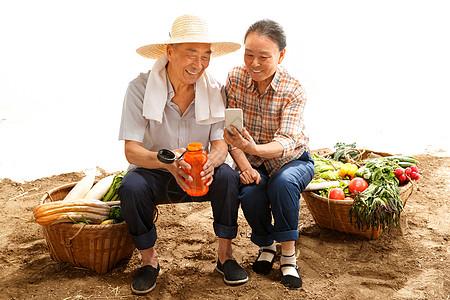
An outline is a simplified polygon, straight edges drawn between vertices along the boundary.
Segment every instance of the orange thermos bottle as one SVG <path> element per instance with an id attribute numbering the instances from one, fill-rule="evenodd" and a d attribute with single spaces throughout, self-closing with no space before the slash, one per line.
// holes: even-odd
<path id="1" fill-rule="evenodd" d="M 187 151 L 184 156 L 184 160 L 191 165 L 190 171 L 186 170 L 187 173 L 193 178 L 193 182 L 185 181 L 186 183 L 190 185 L 190 189 L 186 191 L 188 195 L 197 197 L 205 195 L 209 191 L 209 187 L 201 179 L 200 173 L 203 169 L 203 165 L 207 162 L 207 154 L 203 147 L 202 143 L 197 142 L 188 144 Z"/>

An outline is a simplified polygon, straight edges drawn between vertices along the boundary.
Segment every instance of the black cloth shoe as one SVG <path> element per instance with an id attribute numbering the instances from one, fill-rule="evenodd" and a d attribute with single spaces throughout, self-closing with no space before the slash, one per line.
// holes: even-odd
<path id="1" fill-rule="evenodd" d="M 286 275 L 285 277 L 281 271 L 281 269 L 284 267 L 294 267 L 297 271 L 298 274 L 298 269 L 299 269 L 297 265 L 289 264 L 284 264 L 280 266 L 280 271 L 282 275 L 281 279 L 281 283 L 286 287 L 287 287 L 292 290 L 297 290 L 301 288 L 302 284 L 302 280 L 300 276 L 300 274 L 299 277 L 297 277 L 290 275 Z"/>
<path id="2" fill-rule="evenodd" d="M 156 280 L 160 270 L 159 263 L 156 269 L 150 265 L 146 265 L 140 268 L 137 273 L 133 279 L 131 286 L 132 291 L 136 294 L 145 294 L 151 292 L 155 288 L 156 284 Z"/>
<path id="3" fill-rule="evenodd" d="M 248 281 L 248 277 L 247 273 L 235 260 L 229 259 L 222 265 L 219 260 L 217 261 L 216 268 L 215 268 L 220 274 L 224 275 L 223 279 L 226 284 L 231 285 L 237 285 L 245 283 Z"/>
<path id="4" fill-rule="evenodd" d="M 272 269 L 276 253 L 277 252 L 269 249 L 262 248 L 259 250 L 259 254 L 258 257 L 254 263 L 253 262 L 252 268 L 256 273 L 264 275 L 267 275 Z M 273 254 L 272 260 L 271 261 L 267 261 L 263 260 L 262 261 L 258 261 L 259 258 L 263 252 L 265 252 Z"/>

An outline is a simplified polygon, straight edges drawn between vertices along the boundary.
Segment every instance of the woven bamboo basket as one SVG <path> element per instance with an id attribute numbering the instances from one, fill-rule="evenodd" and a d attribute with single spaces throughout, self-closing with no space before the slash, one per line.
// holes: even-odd
<path id="1" fill-rule="evenodd" d="M 322 197 L 310 191 L 311 192 L 303 192 L 302 196 L 305 200 L 306 204 L 316 223 L 320 228 L 329 229 L 341 232 L 359 235 L 369 239 L 376 239 L 382 234 L 383 230 L 381 227 L 377 228 L 358 228 L 356 224 L 350 222 L 350 210 L 353 204 L 353 200 L 335 200 Z M 414 190 L 411 182 L 408 183 L 400 188 L 400 198 L 402 201 L 404 206 L 407 200 Z M 363 149 L 361 159 L 375 158 L 378 157 L 391 156 L 391 154 L 383 152 L 377 152 Z M 324 156 L 331 155 L 335 152 L 325 148 L 315 151 L 320 156 Z M 356 220 L 356 217 L 351 219 Z"/>
<path id="2" fill-rule="evenodd" d="M 81 224 L 61 223 L 48 226 L 43 226 L 43 233 L 48 246 L 51 257 L 54 261 L 70 263 L 75 266 L 84 267 L 101 274 L 106 273 L 112 269 L 119 261 L 127 257 L 130 257 L 135 248 L 134 244 L 128 232 L 128 227 L 125 222 L 117 224 L 103 225 L 89 225 Z M 48 192 L 41 198 L 40 203 L 62 200 L 69 192 L 74 187 L 76 183 L 71 183 L 53 189 Z"/>
<path id="3" fill-rule="evenodd" d="M 313 192 L 305 192 L 301 194 L 305 200 L 306 204 L 316 223 L 320 228 L 329 229 L 342 232 L 359 235 L 371 239 L 377 239 L 381 234 L 383 230 L 382 228 L 365 228 L 359 229 L 356 224 L 350 222 L 349 212 L 353 204 L 353 200 L 335 200 L 319 196 Z M 406 200 L 412 194 L 412 185 L 410 182 L 401 188 L 400 197 L 404 205 L 406 204 Z M 356 220 L 356 216 L 353 220 Z"/>

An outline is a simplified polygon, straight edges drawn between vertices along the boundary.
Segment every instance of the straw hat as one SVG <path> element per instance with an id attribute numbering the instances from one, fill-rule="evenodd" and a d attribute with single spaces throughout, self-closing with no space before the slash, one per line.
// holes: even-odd
<path id="1" fill-rule="evenodd" d="M 189 15 L 182 15 L 175 20 L 172 26 L 172 29 L 170 33 L 170 39 L 162 43 L 150 44 L 136 49 L 137 53 L 146 58 L 157 59 L 166 53 L 166 48 L 168 44 L 189 43 L 210 43 L 211 45 L 212 57 L 218 57 L 238 50 L 241 46 L 240 44 L 232 42 L 217 42 L 212 40 L 209 35 L 207 25 L 205 21 L 197 16 Z"/>

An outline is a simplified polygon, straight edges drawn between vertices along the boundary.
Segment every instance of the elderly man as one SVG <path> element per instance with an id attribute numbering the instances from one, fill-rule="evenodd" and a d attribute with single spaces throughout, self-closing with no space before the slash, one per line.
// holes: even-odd
<path id="1" fill-rule="evenodd" d="M 216 270 L 222 275 L 225 282 L 231 285 L 244 284 L 248 279 L 247 272 L 233 259 L 231 241 L 237 234 L 237 227 L 239 174 L 224 163 L 228 152 L 227 145 L 223 139 L 224 101 L 221 91 L 221 85 L 206 72 L 211 57 L 217 57 L 237 50 L 241 45 L 230 42 L 214 42 L 209 38 L 206 23 L 196 16 L 184 15 L 174 21 L 169 41 L 140 47 L 137 51 L 142 56 L 153 59 L 157 59 L 151 71 L 141 74 L 129 84 L 124 101 L 119 139 L 125 141 L 125 155 L 131 165 L 118 191 L 123 215 L 133 240 L 142 257 L 142 266 L 137 272 L 131 284 L 132 291 L 137 294 L 146 294 L 154 289 L 160 268 L 155 247 L 157 235 L 153 217 L 156 204 L 197 201 L 210 201 L 214 217 L 213 228 L 219 239 Z M 208 152 L 207 161 L 200 175 L 209 187 L 209 193 L 200 197 L 191 197 L 186 192 L 192 179 L 183 169 L 191 168 L 182 158 L 170 164 L 161 162 L 156 156 L 159 149 L 170 149 L 179 154 L 192 142 L 201 142 Z"/>

